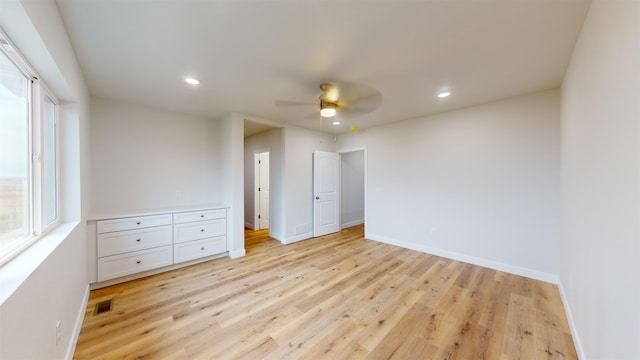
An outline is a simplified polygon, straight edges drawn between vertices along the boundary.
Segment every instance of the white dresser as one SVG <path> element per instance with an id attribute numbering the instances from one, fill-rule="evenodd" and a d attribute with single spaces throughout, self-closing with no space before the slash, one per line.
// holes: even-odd
<path id="1" fill-rule="evenodd" d="M 178 263 L 206 256 L 217 254 L 227 250 L 226 243 L 226 209 L 219 209 L 215 210 L 209 210 L 173 213 L 173 262 Z"/>
<path id="2" fill-rule="evenodd" d="M 90 250 L 95 252 L 95 274 L 91 277 L 93 283 L 104 283 L 104 286 L 159 272 L 169 270 L 226 255 L 227 249 L 227 207 L 209 207 L 192 209 L 175 209 L 171 212 L 149 213 L 128 216 L 101 218 L 89 221 L 89 238 L 95 238 L 95 246 L 89 246 Z"/>

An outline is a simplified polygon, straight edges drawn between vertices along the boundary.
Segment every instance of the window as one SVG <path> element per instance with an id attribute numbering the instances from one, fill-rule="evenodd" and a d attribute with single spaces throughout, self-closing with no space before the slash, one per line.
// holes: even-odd
<path id="1" fill-rule="evenodd" d="M 4 34 L 0 30 L 0 265 L 4 264 L 15 255 L 35 241 L 44 233 L 59 223 L 57 152 L 58 141 L 57 130 L 57 100 L 40 80 Z"/>

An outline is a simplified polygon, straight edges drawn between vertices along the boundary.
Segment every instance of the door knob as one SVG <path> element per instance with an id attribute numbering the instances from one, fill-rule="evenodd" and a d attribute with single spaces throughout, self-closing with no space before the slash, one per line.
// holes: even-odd
<path id="1" fill-rule="evenodd" d="M 318 200 L 321 198 L 318 196 L 316 196 L 315 199 Z"/>

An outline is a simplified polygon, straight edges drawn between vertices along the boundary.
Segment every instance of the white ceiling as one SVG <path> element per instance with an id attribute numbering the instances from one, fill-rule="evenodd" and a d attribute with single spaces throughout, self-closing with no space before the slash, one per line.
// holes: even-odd
<path id="1" fill-rule="evenodd" d="M 270 0 L 56 0 L 92 94 L 98 96 L 173 110 L 209 118 L 218 118 L 233 111 L 316 129 L 320 127 L 319 116 L 311 121 L 307 116 L 318 108 L 314 105 L 284 108 L 276 106 L 277 100 L 317 103 L 321 82 L 333 81 L 357 84 L 377 90 L 383 100 L 375 110 L 364 115 L 344 119 L 340 132 L 354 125 L 362 129 L 381 124 L 454 109 L 560 86 L 589 5 L 589 0 L 375 0 L 369 1 Z M 183 83 L 184 76 L 195 76 L 202 84 L 195 87 Z M 451 88 L 452 96 L 440 100 L 434 95 L 443 88 Z M 324 130 L 333 129 L 325 123 Z"/>

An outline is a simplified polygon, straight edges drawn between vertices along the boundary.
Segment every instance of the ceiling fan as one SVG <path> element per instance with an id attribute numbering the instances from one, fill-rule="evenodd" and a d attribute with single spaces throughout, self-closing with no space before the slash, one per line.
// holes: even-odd
<path id="1" fill-rule="evenodd" d="M 334 117 L 336 114 L 338 105 L 337 103 L 339 99 L 339 93 L 338 88 L 333 85 L 329 83 L 324 83 L 320 85 L 320 89 L 324 92 L 319 96 L 320 104 L 320 113 L 321 117 Z"/>
<path id="2" fill-rule="evenodd" d="M 283 100 L 276 100 L 276 105 L 280 108 L 298 108 L 305 112 L 307 116 L 301 116 L 310 119 L 318 119 L 318 114 L 323 118 L 332 118 L 339 114 L 342 118 L 354 118 L 371 112 L 378 108 L 383 100 L 380 92 L 370 87 L 365 85 L 342 82 L 326 82 L 319 85 L 322 92 L 318 98 L 319 101 L 314 103 Z M 308 109 L 313 106 L 317 109 L 309 114 Z"/>

